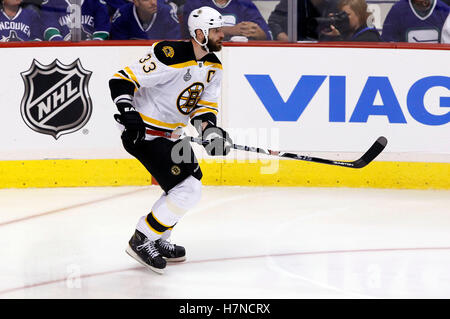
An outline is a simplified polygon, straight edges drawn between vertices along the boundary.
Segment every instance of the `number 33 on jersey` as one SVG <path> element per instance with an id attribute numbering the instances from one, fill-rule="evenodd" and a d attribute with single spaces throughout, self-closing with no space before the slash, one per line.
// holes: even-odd
<path id="1" fill-rule="evenodd" d="M 214 53 L 209 53 L 200 60 L 196 60 L 191 41 L 162 41 L 154 44 L 146 56 L 142 58 L 135 64 L 125 68 L 114 74 L 113 78 L 125 80 L 134 85 L 134 96 L 132 103 L 148 127 L 152 129 L 170 132 L 180 127 L 185 127 L 189 121 L 198 117 L 216 117 L 218 113 L 218 103 L 220 96 L 222 73 L 222 64 Z"/>

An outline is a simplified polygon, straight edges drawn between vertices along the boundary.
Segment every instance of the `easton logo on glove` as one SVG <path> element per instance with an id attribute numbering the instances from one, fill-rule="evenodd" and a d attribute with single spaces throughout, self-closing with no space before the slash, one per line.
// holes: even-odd
<path id="1" fill-rule="evenodd" d="M 209 123 L 203 131 L 203 139 L 209 143 L 204 143 L 204 147 L 209 156 L 226 156 L 230 152 L 231 146 L 233 143 L 229 135 L 226 131 L 219 127 L 215 126 Z"/>

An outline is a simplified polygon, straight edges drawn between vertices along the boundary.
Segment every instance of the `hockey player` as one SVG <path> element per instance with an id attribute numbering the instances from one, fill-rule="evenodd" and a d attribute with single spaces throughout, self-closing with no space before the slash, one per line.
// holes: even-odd
<path id="1" fill-rule="evenodd" d="M 41 10 L 41 17 L 44 24 L 44 39 L 50 41 L 67 41 L 71 40 L 71 14 L 67 11 L 73 0 L 44 0 Z M 106 3 L 102 0 L 81 0 L 81 18 L 82 40 L 104 40 L 108 39 L 110 30 L 110 20 Z"/>
<path id="2" fill-rule="evenodd" d="M 30 41 L 31 40 L 40 40 L 41 29 L 38 15 L 34 10 L 27 8 L 22 8 L 21 6 L 22 0 L 2 0 L 0 8 L 0 42 Z"/>
<path id="3" fill-rule="evenodd" d="M 189 142 L 156 136 L 162 133 L 170 133 L 177 129 L 185 127 L 190 121 L 204 139 L 210 141 L 205 147 L 208 154 L 223 156 L 228 154 L 232 142 L 227 133 L 217 125 L 218 103 L 220 93 L 222 74 L 221 62 L 213 52 L 221 50 L 224 35 L 222 29 L 223 22 L 220 13 L 209 7 L 202 7 L 191 12 L 188 22 L 191 37 L 189 41 L 164 41 L 155 43 L 146 56 L 142 58 L 135 64 L 118 71 L 109 82 L 112 98 L 120 113 L 115 115 L 116 120 L 125 127 L 121 137 L 124 148 L 141 162 L 157 181 L 165 193 L 154 203 L 149 214 L 141 217 L 137 224 L 135 232 L 129 242 L 126 252 L 138 261 L 156 272 L 162 273 L 166 265 L 166 261 L 183 261 L 185 257 L 185 247 L 172 244 L 167 240 L 173 228 L 183 215 L 200 200 L 202 173 Z"/>
<path id="4" fill-rule="evenodd" d="M 119 8 L 114 15 L 112 20 L 111 35 L 111 40 L 144 39 L 181 39 L 181 28 L 174 7 L 166 3 L 162 0 L 134 0 L 134 3 L 129 3 Z"/>
<path id="5" fill-rule="evenodd" d="M 441 34 L 445 32 L 444 27 L 445 21 L 449 19 L 449 7 L 443 2 L 439 0 L 401 0 L 394 4 L 385 19 L 381 36 L 384 41 L 403 42 L 428 43 L 440 43 Z"/>

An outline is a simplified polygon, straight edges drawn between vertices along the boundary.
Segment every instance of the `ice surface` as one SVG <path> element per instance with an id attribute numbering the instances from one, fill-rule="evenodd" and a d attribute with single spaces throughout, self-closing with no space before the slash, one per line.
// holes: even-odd
<path id="1" fill-rule="evenodd" d="M 159 275 L 143 267 L 123 252 L 140 216 L 147 214 L 162 191 L 156 186 L 142 187 L 66 188 L 38 189 L 0 189 L 0 298 L 450 298 L 450 191 L 328 188 L 234 187 L 204 187 L 201 203 L 184 216 L 174 229 L 172 242 L 186 246 L 187 262 L 168 265 L 165 275 Z"/>

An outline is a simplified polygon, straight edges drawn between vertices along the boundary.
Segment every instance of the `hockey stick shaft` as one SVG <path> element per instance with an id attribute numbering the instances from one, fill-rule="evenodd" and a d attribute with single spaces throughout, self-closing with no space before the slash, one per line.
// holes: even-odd
<path id="1" fill-rule="evenodd" d="M 372 161 L 383 151 L 387 144 L 387 139 L 381 135 L 373 144 L 360 158 L 354 161 L 338 161 L 334 160 L 308 156 L 292 153 L 283 152 L 243 145 L 235 144 L 231 144 L 230 148 L 243 151 L 252 152 L 268 155 L 275 156 L 282 158 L 286 158 L 317 163 L 350 168 L 360 168 L 364 167 Z M 188 139 L 190 141 L 204 146 L 209 144 L 210 142 L 197 137 L 185 136 L 178 134 L 147 129 L 147 134 L 175 139 L 182 138 Z"/>

